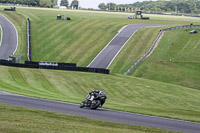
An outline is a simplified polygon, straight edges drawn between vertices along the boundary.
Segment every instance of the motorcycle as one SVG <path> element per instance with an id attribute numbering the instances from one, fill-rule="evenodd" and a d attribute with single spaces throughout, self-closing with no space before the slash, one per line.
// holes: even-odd
<path id="1" fill-rule="evenodd" d="M 89 93 L 87 96 L 85 100 L 80 104 L 80 108 L 87 107 L 89 107 L 91 109 L 96 109 L 100 107 L 102 107 L 105 102 L 106 98 L 107 99 L 106 95 L 104 91 L 99 91 L 98 95 L 97 96 L 97 97 L 92 100 L 89 99 L 91 99 L 91 95 Z"/>

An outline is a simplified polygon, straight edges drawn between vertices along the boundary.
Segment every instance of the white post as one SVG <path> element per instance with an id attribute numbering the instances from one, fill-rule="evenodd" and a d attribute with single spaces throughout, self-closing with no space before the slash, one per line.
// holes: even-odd
<path id="1" fill-rule="evenodd" d="M 78 0 L 78 9 L 79 11 L 79 6 L 80 0 Z"/>

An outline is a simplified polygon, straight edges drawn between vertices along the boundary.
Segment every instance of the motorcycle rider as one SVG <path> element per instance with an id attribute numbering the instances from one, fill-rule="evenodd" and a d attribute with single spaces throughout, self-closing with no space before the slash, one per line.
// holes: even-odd
<path id="1" fill-rule="evenodd" d="M 89 92 L 85 100 L 80 104 L 80 108 L 86 107 L 90 107 L 91 109 L 95 109 L 102 106 L 105 102 L 106 98 L 107 98 L 106 95 L 103 90 L 94 90 L 90 92 Z"/>
<path id="2" fill-rule="evenodd" d="M 88 93 L 88 97 L 89 96 L 91 97 L 87 99 L 91 101 L 97 99 L 99 95 L 99 92 L 101 91 L 97 90 L 93 90 L 93 91 Z"/>

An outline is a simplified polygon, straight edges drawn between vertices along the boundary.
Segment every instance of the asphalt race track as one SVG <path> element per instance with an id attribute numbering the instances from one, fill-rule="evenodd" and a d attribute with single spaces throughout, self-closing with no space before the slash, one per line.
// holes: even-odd
<path id="1" fill-rule="evenodd" d="M 3 34 L 0 46 L 0 59 L 7 59 L 14 54 L 17 48 L 18 44 L 18 37 L 17 32 L 15 28 L 12 23 L 1 14 L 0 15 L 0 25 L 2 29 L 2 36 Z"/>
<path id="2" fill-rule="evenodd" d="M 32 98 L 9 93 L 0 91 L 0 104 L 6 104 L 37 109 L 44 110 L 52 111 L 61 113 L 75 115 L 104 120 L 134 125 L 138 125 L 151 127 L 164 129 L 181 132 L 192 133 L 200 133 L 200 123 L 198 123 L 183 121 L 171 119 L 156 117 L 152 116 L 142 115 L 117 111 L 110 110 L 104 109 L 91 110 L 86 108 L 81 108 L 77 105 L 67 103 L 63 102 L 54 101 L 41 99 Z"/>
<path id="3" fill-rule="evenodd" d="M 128 25 L 112 39 L 107 45 L 96 57 L 88 66 L 89 67 L 99 68 L 103 68 L 107 69 L 112 62 L 115 58 L 117 55 L 129 40 L 134 34 L 136 31 L 142 28 L 147 27 L 152 27 L 165 26 L 167 25 L 163 25 L 147 24 L 131 24 L 133 25 Z"/>

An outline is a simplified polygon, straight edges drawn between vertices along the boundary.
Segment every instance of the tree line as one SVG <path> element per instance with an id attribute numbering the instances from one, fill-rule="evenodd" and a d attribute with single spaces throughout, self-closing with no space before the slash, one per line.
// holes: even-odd
<path id="1" fill-rule="evenodd" d="M 0 0 L 0 3 L 9 4 L 18 4 L 32 6 L 48 7 L 52 7 L 56 5 L 57 5 L 57 0 Z M 78 0 L 73 0 L 70 6 L 72 7 L 73 6 L 74 8 L 78 8 Z M 68 7 L 69 5 L 69 4 L 68 0 L 61 0 L 61 6 L 65 6 Z"/>
<path id="2" fill-rule="evenodd" d="M 200 0 L 164 0 L 158 0 L 156 1 L 148 1 L 138 2 L 131 4 L 122 4 L 118 5 L 114 3 L 110 3 L 104 4 L 106 3 L 100 3 L 98 7 L 102 10 L 113 10 L 118 11 L 135 10 L 140 10 L 154 12 L 161 12 L 178 13 L 200 13 Z"/>
<path id="3" fill-rule="evenodd" d="M 13 4 L 18 4 L 22 5 L 35 6 L 48 7 L 52 7 L 57 4 L 57 0 L 0 0 L 0 3 Z"/>
<path id="4" fill-rule="evenodd" d="M 79 1 L 78 0 L 74 0 L 70 3 L 72 4 L 70 6 L 68 0 L 61 0 L 61 4 L 59 5 L 64 6 L 69 7 L 69 6 L 74 8 L 72 9 L 78 9 L 79 7 Z"/>

